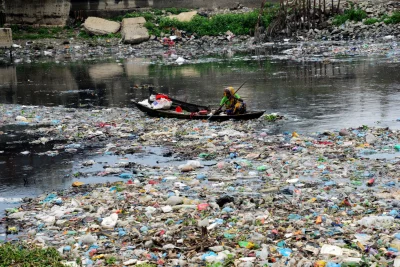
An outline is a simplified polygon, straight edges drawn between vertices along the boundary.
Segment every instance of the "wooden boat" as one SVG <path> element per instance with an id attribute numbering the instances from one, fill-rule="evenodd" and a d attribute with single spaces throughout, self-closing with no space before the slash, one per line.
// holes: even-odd
<path id="1" fill-rule="evenodd" d="M 157 117 L 171 118 L 184 119 L 194 119 L 201 120 L 220 121 L 224 121 L 232 119 L 237 120 L 245 120 L 256 119 L 260 117 L 264 114 L 264 111 L 249 111 L 245 114 L 233 115 L 213 115 L 211 118 L 210 115 L 201 115 L 196 112 L 202 110 L 206 110 L 210 112 L 212 110 L 208 107 L 201 106 L 180 101 L 179 100 L 180 105 L 184 110 L 188 110 L 187 107 L 189 107 L 193 110 L 198 110 L 196 111 L 184 112 L 182 113 L 176 112 L 174 107 L 169 110 L 159 110 L 150 108 L 137 102 L 133 100 L 132 101 L 138 108 L 140 110 L 146 113 L 150 116 Z M 173 102 L 173 106 L 179 105 L 174 98 Z"/>

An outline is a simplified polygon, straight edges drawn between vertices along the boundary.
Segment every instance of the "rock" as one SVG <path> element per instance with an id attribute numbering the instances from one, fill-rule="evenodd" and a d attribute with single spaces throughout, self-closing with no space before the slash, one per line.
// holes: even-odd
<path id="1" fill-rule="evenodd" d="M 146 22 L 145 18 L 141 17 L 136 17 L 138 18 L 132 18 L 124 19 L 122 22 L 122 29 L 121 31 L 122 37 L 125 43 L 132 44 L 138 44 L 148 40 L 150 36 L 147 29 L 143 26 Z"/>
<path id="2" fill-rule="evenodd" d="M 374 9 L 372 8 L 368 8 L 364 11 L 366 11 L 366 13 L 370 14 L 374 13 Z"/>
<path id="3" fill-rule="evenodd" d="M 89 17 L 85 20 L 84 24 L 84 28 L 91 33 L 97 35 L 104 35 L 109 34 L 116 33 L 119 31 L 120 27 L 120 23 L 118 22 L 111 21 L 96 17 Z"/>
<path id="4" fill-rule="evenodd" d="M 177 15 L 173 15 L 167 16 L 171 19 L 176 19 L 181 22 L 186 22 L 191 21 L 196 14 L 197 14 L 197 11 L 192 11 L 190 12 L 183 12 Z"/>
<path id="5" fill-rule="evenodd" d="M 166 202 L 167 205 L 169 205 L 173 206 L 178 205 L 183 203 L 183 198 L 176 196 L 172 196 L 168 198 Z"/>

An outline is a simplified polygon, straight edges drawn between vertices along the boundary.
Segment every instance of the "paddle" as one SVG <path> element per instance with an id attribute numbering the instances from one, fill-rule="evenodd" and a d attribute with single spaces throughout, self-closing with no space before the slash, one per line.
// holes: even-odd
<path id="1" fill-rule="evenodd" d="M 226 101 L 230 100 L 228 99 L 218 108 L 219 109 L 215 111 L 214 114 L 213 114 L 206 120 L 210 120 L 210 118 L 218 113 L 222 108 L 226 102 Z M 234 93 L 231 97 L 235 97 L 235 95 L 244 85 L 245 84 L 246 84 L 248 80 L 246 80 Z"/>

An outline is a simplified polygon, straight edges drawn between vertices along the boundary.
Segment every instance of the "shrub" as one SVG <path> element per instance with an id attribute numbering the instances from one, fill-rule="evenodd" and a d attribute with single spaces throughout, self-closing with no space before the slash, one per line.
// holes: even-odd
<path id="1" fill-rule="evenodd" d="M 59 254 L 55 248 L 48 248 L 44 249 L 40 248 L 30 248 L 22 244 L 11 244 L 7 243 L 0 246 L 0 266 L 31 266 L 40 267 L 51 266 L 60 267 L 64 266 L 61 262 L 62 258 Z"/>
<path id="2" fill-rule="evenodd" d="M 365 11 L 360 9 L 356 9 L 352 8 L 345 11 L 343 15 L 339 15 L 335 16 L 334 21 L 333 19 L 333 24 L 337 26 L 344 24 L 347 20 L 356 21 L 362 21 L 365 17 L 366 19 L 367 15 Z"/>
<path id="3" fill-rule="evenodd" d="M 196 15 L 191 21 L 187 22 L 180 22 L 175 19 L 163 18 L 160 21 L 160 25 L 159 25 L 161 29 L 175 28 L 192 33 L 195 33 L 202 36 L 205 35 L 218 35 L 224 33 L 228 30 L 237 35 L 243 35 L 252 33 L 257 22 L 258 12 L 254 11 L 249 13 L 241 14 L 219 14 L 209 18 L 204 17 Z"/>
<path id="4" fill-rule="evenodd" d="M 395 24 L 400 23 L 400 12 L 394 12 L 393 15 L 389 16 L 388 17 L 384 19 L 385 24 Z"/>
<path id="5" fill-rule="evenodd" d="M 375 22 L 380 22 L 380 20 L 376 18 L 369 18 L 365 20 L 364 23 L 366 25 L 371 25 L 377 23 Z"/>
<path id="6" fill-rule="evenodd" d="M 143 25 L 148 29 L 150 35 L 160 36 L 161 34 L 161 30 L 152 22 L 147 22 Z"/>

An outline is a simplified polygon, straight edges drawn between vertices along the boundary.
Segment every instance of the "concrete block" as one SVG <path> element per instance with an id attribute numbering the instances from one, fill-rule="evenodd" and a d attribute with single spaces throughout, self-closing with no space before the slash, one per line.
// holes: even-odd
<path id="1" fill-rule="evenodd" d="M 109 34 L 116 33 L 119 31 L 120 27 L 120 23 L 118 22 L 111 21 L 96 17 L 89 17 L 85 20 L 84 27 L 85 29 L 91 33 L 97 35 L 104 35 Z"/>
<path id="2" fill-rule="evenodd" d="M 137 17 L 135 18 L 127 18 L 122 20 L 122 27 L 135 24 L 144 24 L 146 23 L 146 19 L 143 17 Z"/>
<path id="3" fill-rule="evenodd" d="M 170 15 L 169 18 L 174 19 L 176 19 L 181 22 L 186 22 L 191 21 L 193 17 L 197 14 L 197 11 L 192 11 L 190 12 L 183 12 L 177 15 Z"/>
<path id="4" fill-rule="evenodd" d="M 11 47 L 13 43 L 12 38 L 12 30 L 9 28 L 0 28 L 0 48 L 7 48 Z"/>
<path id="5" fill-rule="evenodd" d="M 144 26 L 144 24 L 146 21 L 143 17 L 139 17 L 137 18 L 132 18 L 124 19 L 122 22 L 122 29 L 121 31 L 122 37 L 125 43 L 132 44 L 137 44 L 146 41 L 150 38 L 148 31 Z"/>

